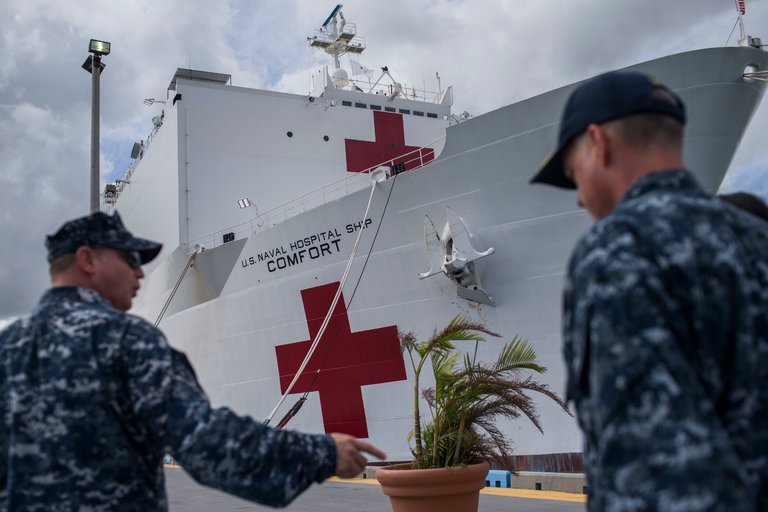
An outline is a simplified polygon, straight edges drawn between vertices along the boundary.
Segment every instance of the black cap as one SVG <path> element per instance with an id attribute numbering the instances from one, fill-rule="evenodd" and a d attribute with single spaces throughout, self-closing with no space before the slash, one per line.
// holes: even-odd
<path id="1" fill-rule="evenodd" d="M 567 102 L 562 116 L 556 150 L 546 158 L 530 183 L 542 183 L 575 190 L 576 186 L 572 180 L 565 176 L 562 161 L 563 151 L 571 141 L 587 129 L 590 124 L 599 124 L 636 114 L 653 113 L 672 116 L 684 125 L 686 120 L 685 108 L 680 98 L 665 86 L 650 76 L 635 72 L 609 72 L 590 79 L 581 85 L 572 93 Z"/>
<path id="2" fill-rule="evenodd" d="M 110 216 L 102 212 L 95 212 L 93 214 L 66 222 L 55 234 L 47 236 L 45 244 L 48 251 L 47 259 L 50 262 L 62 255 L 75 252 L 80 246 L 101 247 L 106 247 L 138 253 L 141 265 L 146 264 L 155 258 L 162 248 L 162 244 L 144 239 L 134 237 L 124 226 L 120 217 L 117 212 Z"/>
<path id="3" fill-rule="evenodd" d="M 735 192 L 737 193 L 722 194 L 717 197 L 761 219 L 768 221 L 768 205 L 761 199 L 757 196 L 746 192 Z"/>

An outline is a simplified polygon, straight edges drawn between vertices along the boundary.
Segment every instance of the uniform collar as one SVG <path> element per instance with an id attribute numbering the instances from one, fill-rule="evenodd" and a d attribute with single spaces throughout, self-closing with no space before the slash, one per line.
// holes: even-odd
<path id="1" fill-rule="evenodd" d="M 60 287 L 52 287 L 45 292 L 41 299 L 41 304 L 55 302 L 62 300 L 67 300 L 104 305 L 105 306 L 112 307 L 111 303 L 97 292 L 89 288 L 72 286 L 62 286 Z"/>
<path id="2" fill-rule="evenodd" d="M 645 175 L 634 183 L 626 193 L 620 202 L 620 204 L 634 199 L 647 194 L 659 191 L 670 190 L 681 191 L 679 190 L 703 191 L 691 172 L 685 169 L 671 169 L 658 171 Z"/>

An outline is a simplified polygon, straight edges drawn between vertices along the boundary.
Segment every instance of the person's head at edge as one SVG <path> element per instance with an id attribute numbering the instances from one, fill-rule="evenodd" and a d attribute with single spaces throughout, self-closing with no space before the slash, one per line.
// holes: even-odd
<path id="1" fill-rule="evenodd" d="M 718 198 L 730 204 L 763 220 L 768 221 L 768 205 L 761 199 L 757 196 L 746 192 L 734 192 L 736 193 L 719 194 Z"/>
<path id="2" fill-rule="evenodd" d="M 568 99 L 561 121 L 557 148 L 543 163 L 531 182 L 578 190 L 578 203 L 587 209 L 594 219 L 598 220 L 609 214 L 627 191 L 639 178 L 654 171 L 684 167 L 682 156 L 683 128 L 686 118 L 684 105 L 672 91 L 649 76 L 634 72 L 611 72 L 593 78 L 578 87 Z"/>
<path id="3" fill-rule="evenodd" d="M 160 252 L 162 244 L 134 237 L 124 226 L 118 212 L 111 216 L 99 211 L 89 215 L 66 222 L 55 234 L 46 237 L 46 246 L 48 253 L 49 270 L 53 287 L 78 286 L 91 289 L 99 293 L 116 308 L 122 311 L 128 311 L 140 286 L 139 281 L 144 275 L 141 266 L 153 260 Z"/>

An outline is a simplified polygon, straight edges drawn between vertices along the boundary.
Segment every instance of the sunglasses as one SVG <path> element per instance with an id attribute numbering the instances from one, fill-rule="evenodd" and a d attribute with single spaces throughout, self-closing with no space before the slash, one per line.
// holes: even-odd
<path id="1" fill-rule="evenodd" d="M 136 251 L 130 251 L 112 248 L 110 247 L 94 247 L 97 249 L 110 249 L 115 251 L 121 259 L 133 269 L 137 269 L 141 267 L 142 264 L 140 252 Z"/>
<path id="2" fill-rule="evenodd" d="M 137 269 L 141 267 L 141 257 L 138 251 L 125 251 L 119 250 L 118 253 L 123 260 L 133 269 Z"/>

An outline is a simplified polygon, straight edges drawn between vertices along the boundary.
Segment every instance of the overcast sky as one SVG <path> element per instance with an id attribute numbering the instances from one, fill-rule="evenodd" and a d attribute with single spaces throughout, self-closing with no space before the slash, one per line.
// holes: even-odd
<path id="1" fill-rule="evenodd" d="M 106 39 L 113 44 L 101 82 L 101 158 L 102 184 L 120 177 L 127 166 L 133 142 L 146 137 L 161 106 L 144 107 L 143 98 L 162 98 L 177 66 L 231 74 L 233 85 L 307 94 L 311 71 L 327 63 L 328 57 L 307 47 L 305 38 L 322 23 L 336 3 L 313 0 L 142 0 L 102 2 L 78 0 L 1 0 L 0 5 L 0 293 L 0 320 L 29 311 L 48 284 L 43 238 L 66 220 L 89 212 L 90 75 L 81 68 L 90 38 Z M 734 0 L 347 0 L 343 12 L 365 38 L 368 48 L 359 58 L 363 65 L 376 69 L 386 64 L 397 81 L 436 90 L 435 72 L 439 72 L 443 86 L 454 85 L 454 112 L 476 115 L 610 69 L 685 50 L 725 45 L 736 20 Z M 768 125 L 768 101 L 762 103 L 726 177 L 727 188 L 753 191 L 768 198 L 768 151 L 764 143 Z M 768 40 L 768 0 L 747 0 L 746 32 Z M 731 46 L 738 40 L 738 27 L 730 39 Z"/>

